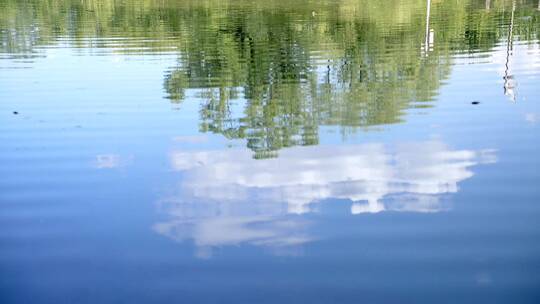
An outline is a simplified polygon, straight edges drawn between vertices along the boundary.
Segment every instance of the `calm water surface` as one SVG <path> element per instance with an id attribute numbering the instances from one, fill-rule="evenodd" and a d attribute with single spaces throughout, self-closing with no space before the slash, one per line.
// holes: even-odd
<path id="1" fill-rule="evenodd" d="M 7 303 L 540 303 L 540 3 L 536 0 L 402 0 L 192 1 L 170 0 L 0 0 L 0 302 Z"/>

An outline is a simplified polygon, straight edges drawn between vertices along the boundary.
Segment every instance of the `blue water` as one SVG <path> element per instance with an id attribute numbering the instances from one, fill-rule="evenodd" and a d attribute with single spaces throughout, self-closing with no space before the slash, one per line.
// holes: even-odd
<path id="1" fill-rule="evenodd" d="M 389 1 L 309 1 L 267 3 L 260 1 L 69 1 L 0 1 L 0 303 L 537 303 L 540 299 L 540 14 L 536 1 Z"/>

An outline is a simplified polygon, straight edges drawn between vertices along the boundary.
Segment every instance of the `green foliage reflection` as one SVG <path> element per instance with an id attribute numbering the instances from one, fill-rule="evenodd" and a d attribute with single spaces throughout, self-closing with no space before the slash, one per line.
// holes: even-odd
<path id="1" fill-rule="evenodd" d="M 319 127 L 323 125 L 340 126 L 344 135 L 359 129 L 402 122 L 406 109 L 430 107 L 439 88 L 450 73 L 453 55 L 457 53 L 472 53 L 489 51 L 508 35 L 511 1 L 485 0 L 432 1 L 428 29 L 426 33 L 426 0 L 378 1 L 373 0 L 227 1 L 129 0 L 123 1 L 101 0 L 0 0 L 1 49 L 5 53 L 28 55 L 38 46 L 56 43 L 57 38 L 69 37 L 74 47 L 108 48 L 114 45 L 118 52 L 175 52 L 179 55 L 178 66 L 165 73 L 164 88 L 168 98 L 175 103 L 186 102 L 187 91 L 200 102 L 200 131 L 218 133 L 232 139 L 244 139 L 256 158 L 276 157 L 280 148 L 298 145 L 313 145 L 319 143 Z M 514 36 L 527 41 L 538 41 L 539 25 L 538 1 L 517 1 L 516 22 Z M 431 31 L 434 39 L 428 40 Z"/>

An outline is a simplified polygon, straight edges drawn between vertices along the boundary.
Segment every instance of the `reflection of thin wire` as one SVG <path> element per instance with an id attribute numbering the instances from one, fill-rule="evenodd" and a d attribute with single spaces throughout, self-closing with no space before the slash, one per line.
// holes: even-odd
<path id="1" fill-rule="evenodd" d="M 516 5 L 516 1 L 514 0 L 512 6 L 511 19 L 510 23 L 508 36 L 507 41 L 507 50 L 505 67 L 504 84 L 504 94 L 510 96 L 511 100 L 515 102 L 515 95 L 513 90 L 514 84 L 510 81 L 513 79 L 513 75 L 510 75 L 509 67 L 510 63 L 510 57 L 512 53 L 513 49 L 513 34 L 514 14 Z"/>

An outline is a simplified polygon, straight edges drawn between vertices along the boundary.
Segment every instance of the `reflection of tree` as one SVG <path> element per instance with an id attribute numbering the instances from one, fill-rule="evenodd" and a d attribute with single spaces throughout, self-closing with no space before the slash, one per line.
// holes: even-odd
<path id="1" fill-rule="evenodd" d="M 484 10 L 486 4 L 470 0 L 432 1 L 429 29 L 436 33 L 436 46 L 427 57 L 420 56 L 420 49 L 426 39 L 426 0 L 385 1 L 383 5 L 374 0 L 304 1 L 285 2 L 208 0 L 204 1 L 138 0 L 121 1 L 31 0 L 26 1 L 2 0 L 0 14 L 0 49 L 6 53 L 32 54 L 35 46 L 59 43 L 55 40 L 60 37 L 72 47 L 106 48 L 111 52 L 137 53 L 175 50 L 179 55 L 179 65 L 166 74 L 164 84 L 167 96 L 172 102 L 181 103 L 186 97 L 186 89 L 198 94 L 201 104 L 200 130 L 222 134 L 229 138 L 243 138 L 258 158 L 274 157 L 281 147 L 318 144 L 319 125 L 340 125 L 344 132 L 351 132 L 360 127 L 401 122 L 405 109 L 413 107 L 428 107 L 444 78 L 449 74 L 451 54 L 456 51 L 472 52 L 489 50 L 509 33 L 501 24 L 508 24 L 510 16 L 503 12 L 509 8 L 507 1 L 490 1 L 488 10 Z M 538 39 L 540 21 L 536 9 L 536 1 L 516 1 L 514 36 L 533 41 Z"/>
<path id="2" fill-rule="evenodd" d="M 378 26 L 379 35 L 374 42 L 380 46 L 385 38 L 399 39 L 399 32 L 405 28 L 421 29 L 424 22 L 426 0 L 385 1 L 361 0 L 314 1 L 302 0 L 293 2 L 253 0 L 184 0 L 130 0 L 124 1 L 102 0 L 25 0 L 1 0 L 0 5 L 0 48 L 4 53 L 31 52 L 35 46 L 57 43 L 57 37 L 70 38 L 74 46 L 113 47 L 122 52 L 143 52 L 174 47 L 204 46 L 200 54 L 218 51 L 225 54 L 234 48 L 234 52 L 246 50 L 245 46 L 260 42 L 274 43 L 278 40 L 293 42 L 302 41 L 317 49 L 326 43 L 353 44 L 355 32 L 365 29 L 349 27 L 367 25 L 357 21 L 362 20 Z M 431 21 L 439 39 L 453 42 L 452 48 L 473 50 L 478 47 L 489 48 L 495 42 L 492 38 L 505 36 L 507 31 L 499 25 L 509 23 L 509 16 L 503 13 L 511 8 L 511 0 L 489 1 L 490 10 L 484 10 L 485 4 L 480 1 L 466 0 L 451 1 L 433 1 Z M 516 27 L 514 34 L 530 41 L 539 40 L 538 0 L 517 0 Z M 258 63 L 265 63 L 263 54 L 272 50 L 260 48 Z M 144 38 L 135 42 L 127 38 Z M 194 61 L 198 54 L 190 53 Z M 111 40 L 92 40 L 105 37 Z M 219 40 L 227 35 L 230 40 Z M 241 18 L 246 22 L 236 24 Z M 410 40 L 409 46 L 418 41 Z M 304 51 L 301 44 L 297 50 Z M 121 48 L 122 44 L 130 48 Z M 414 34 L 419 36 L 422 31 Z M 219 51 L 215 47 L 222 47 Z"/>
<path id="3" fill-rule="evenodd" d="M 201 130 L 221 134 L 229 138 L 246 138 L 248 147 L 255 152 L 255 158 L 273 157 L 281 147 L 318 144 L 318 126 L 323 125 L 338 125 L 347 130 L 363 127 L 401 122 L 404 109 L 412 107 L 430 107 L 424 102 L 431 100 L 441 82 L 449 73 L 450 53 L 458 41 L 461 49 L 472 51 L 476 49 L 493 47 L 503 33 L 489 22 L 494 18 L 484 11 L 481 19 L 462 18 L 466 11 L 460 4 L 440 4 L 439 10 L 433 9 L 434 21 L 446 20 L 432 25 L 440 35 L 439 47 L 428 57 L 422 58 L 417 51 L 425 38 L 421 34 L 424 30 L 423 15 L 412 2 L 400 8 L 414 10 L 407 13 L 407 22 L 397 23 L 391 13 L 399 4 L 382 7 L 375 18 L 365 15 L 334 14 L 331 8 L 314 11 L 310 9 L 298 9 L 293 14 L 285 10 L 260 10 L 254 18 L 252 11 L 224 11 L 217 17 L 210 11 L 195 23 L 211 24 L 214 19 L 222 20 L 216 29 L 192 27 L 189 31 L 193 37 L 187 39 L 182 49 L 183 55 L 178 67 L 167 74 L 164 86 L 174 102 L 181 102 L 185 89 L 194 89 L 201 98 Z M 231 103 L 242 103 L 244 111 L 240 114 L 231 110 Z M 456 28 L 464 30 L 451 32 Z"/>
<path id="4" fill-rule="evenodd" d="M 318 143 L 318 126 L 322 124 L 340 125 L 344 127 L 359 127 L 400 122 L 401 113 L 411 101 L 426 101 L 431 98 L 441 78 L 448 74 L 448 64 L 435 58 L 419 59 L 414 47 L 418 29 L 413 26 L 400 28 L 397 34 L 385 34 L 382 27 L 369 20 L 355 19 L 346 22 L 338 18 L 323 22 L 311 19 L 299 30 L 286 11 L 264 15 L 256 27 L 251 24 L 250 15 L 234 14 L 234 21 L 223 23 L 219 31 L 212 32 L 192 33 L 197 38 L 208 34 L 210 38 L 189 40 L 183 50 L 184 54 L 179 67 L 167 75 L 165 85 L 170 97 L 177 101 L 183 98 L 185 89 L 191 88 L 198 89 L 203 101 L 201 112 L 201 130 L 222 134 L 230 138 L 245 138 L 249 148 L 256 152 L 255 158 L 272 157 L 279 148 L 296 145 L 310 145 Z M 245 103 L 242 115 L 233 118 L 230 104 L 233 99 L 240 99 Z M 410 53 L 392 58 L 381 56 L 390 47 Z M 322 53 L 321 64 L 309 52 L 314 48 Z M 331 23 L 341 23 L 342 30 L 332 29 Z M 329 33 L 319 34 L 329 27 Z"/>

